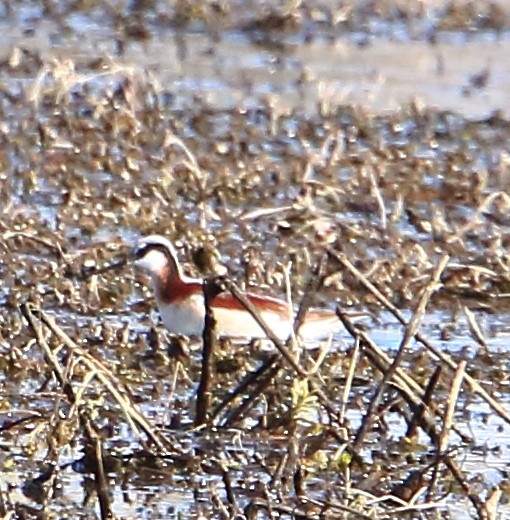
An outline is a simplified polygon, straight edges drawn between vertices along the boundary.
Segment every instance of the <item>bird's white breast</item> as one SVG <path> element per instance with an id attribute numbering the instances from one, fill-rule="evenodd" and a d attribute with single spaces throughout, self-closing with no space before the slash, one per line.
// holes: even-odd
<path id="1" fill-rule="evenodd" d="M 170 332 L 187 336 L 198 335 L 202 334 L 204 326 L 204 302 L 202 294 L 196 294 L 185 299 L 174 303 L 158 304 L 162 320 L 164 325 Z"/>
<path id="2" fill-rule="evenodd" d="M 205 311 L 203 297 L 200 293 L 189 297 L 179 302 L 163 304 L 158 305 L 164 325 L 170 332 L 189 336 L 194 335 L 202 335 L 205 318 Z M 246 310 L 221 307 L 213 307 L 213 312 L 216 323 L 216 330 L 219 336 L 223 337 L 244 338 L 262 338 L 266 337 L 263 331 L 253 318 Z M 286 319 L 276 312 L 266 311 L 261 313 L 262 317 L 270 329 L 281 339 L 286 339 L 291 331 L 290 320 Z"/>

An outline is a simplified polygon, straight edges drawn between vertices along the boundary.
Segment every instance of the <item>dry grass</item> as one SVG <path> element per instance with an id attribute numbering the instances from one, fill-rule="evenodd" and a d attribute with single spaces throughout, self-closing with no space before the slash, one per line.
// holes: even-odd
<path id="1" fill-rule="evenodd" d="M 469 402 L 481 400 L 505 423 L 510 423 L 507 404 L 496 397 L 506 391 L 509 364 L 504 353 L 491 352 L 492 339 L 482 325 L 494 313 L 507 313 L 509 288 L 508 178 L 504 160 L 510 125 L 502 118 L 476 122 L 411 104 L 390 116 L 375 116 L 356 107 L 334 106 L 312 116 L 283 112 L 262 100 L 258 109 L 215 110 L 198 98 L 190 110 L 180 110 L 173 91 L 167 91 L 148 73 L 105 59 L 99 70 L 67 60 L 35 66 L 32 83 L 22 89 L 7 87 L 2 128 L 0 248 L 3 305 L 0 309 L 0 439 L 15 455 L 23 496 L 3 484 L 0 488 L 0 516 L 38 518 L 61 513 L 69 504 L 56 490 L 81 473 L 92 476 L 102 518 L 115 514 L 121 489 L 137 490 L 152 486 L 162 504 L 171 492 L 187 493 L 188 516 L 306 518 L 437 518 L 459 502 L 480 518 L 494 518 L 501 496 L 478 479 L 481 472 L 463 467 L 463 456 L 476 454 L 477 440 L 470 438 Z M 252 312 L 240 289 L 256 286 L 300 303 L 303 311 L 311 305 L 336 307 L 346 333 L 311 349 L 295 343 L 288 346 L 266 331 L 275 347 L 269 351 L 257 343 L 239 345 L 206 335 L 207 356 L 181 338 L 167 338 L 149 316 L 154 305 L 145 280 L 122 261 L 134 237 L 159 232 L 173 239 L 191 271 L 198 271 L 192 260 L 209 252 L 212 266 L 218 257 L 228 266 L 229 278 L 221 282 Z M 479 349 L 474 356 L 445 350 L 464 323 Z M 392 349 L 374 339 L 389 313 L 402 325 L 391 334 Z M 374 330 L 352 321 L 347 308 L 370 313 Z M 93 501 L 73 505 L 75 514 L 95 514 Z M 276 21 L 293 28 L 289 13 L 273 13 Z M 12 471 L 13 458 L 0 456 L 4 471 Z M 186 16 L 197 16 L 197 7 L 187 2 Z M 442 321 L 435 331 L 430 320 L 439 315 Z M 194 401 L 201 376 L 200 406 Z M 119 269 L 100 269 L 113 261 Z M 355 8 L 344 16 L 362 16 Z"/>

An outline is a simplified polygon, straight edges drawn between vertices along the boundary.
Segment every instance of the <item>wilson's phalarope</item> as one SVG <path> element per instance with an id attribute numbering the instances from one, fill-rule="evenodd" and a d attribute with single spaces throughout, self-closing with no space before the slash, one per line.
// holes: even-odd
<path id="1" fill-rule="evenodd" d="M 202 334 L 204 326 L 205 308 L 203 293 L 203 280 L 186 276 L 183 272 L 178 260 L 177 254 L 171 242 L 162 236 L 153 235 L 141 239 L 134 248 L 132 252 L 135 264 L 145 270 L 151 277 L 157 303 L 164 325 L 170 332 L 189 336 Z M 216 323 L 216 330 L 219 336 L 239 338 L 263 338 L 265 334 L 249 312 L 244 307 L 230 292 L 223 292 L 213 298 L 211 304 Z M 266 323 L 279 338 L 287 339 L 293 329 L 293 315 L 287 303 L 279 299 L 252 293 L 244 294 L 256 308 Z M 308 312 L 302 325 L 299 330 L 299 335 L 304 338 L 315 338 L 326 337 L 339 328 L 339 321 L 333 311 L 313 309 Z"/>

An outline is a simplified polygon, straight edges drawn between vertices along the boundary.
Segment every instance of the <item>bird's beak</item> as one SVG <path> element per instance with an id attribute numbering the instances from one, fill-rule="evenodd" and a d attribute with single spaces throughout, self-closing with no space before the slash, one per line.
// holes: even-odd
<path id="1" fill-rule="evenodd" d="M 95 265 L 89 268 L 85 267 L 82 267 L 82 272 L 81 274 L 84 279 L 91 277 L 91 276 L 100 274 L 123 267 L 128 263 L 128 256 L 124 256 L 119 259 L 104 265 L 100 267 L 96 266 Z"/>

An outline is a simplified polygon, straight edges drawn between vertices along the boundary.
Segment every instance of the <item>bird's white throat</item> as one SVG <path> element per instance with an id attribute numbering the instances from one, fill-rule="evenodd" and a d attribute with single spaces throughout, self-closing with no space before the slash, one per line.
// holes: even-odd
<path id="1" fill-rule="evenodd" d="M 144 256 L 140 258 L 135 261 L 136 266 L 140 267 L 151 275 L 155 275 L 159 274 L 162 270 L 166 268 L 168 264 L 168 260 L 166 254 L 160 250 L 156 249 L 150 249 Z"/>

